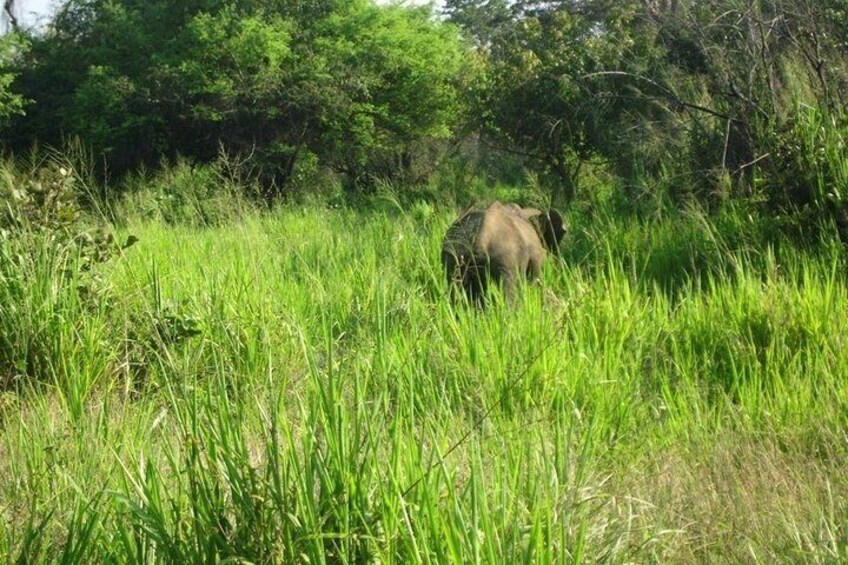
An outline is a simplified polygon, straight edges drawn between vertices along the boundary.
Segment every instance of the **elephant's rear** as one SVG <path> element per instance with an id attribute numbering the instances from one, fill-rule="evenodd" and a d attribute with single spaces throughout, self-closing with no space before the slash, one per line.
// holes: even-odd
<path id="1" fill-rule="evenodd" d="M 485 265 L 478 264 L 478 258 L 476 252 L 476 244 L 484 218 L 484 213 L 479 210 L 467 211 L 449 227 L 443 242 L 441 258 L 450 290 L 454 294 L 457 288 L 462 288 L 470 300 L 476 302 L 482 299 L 485 289 L 486 270 Z"/>
<path id="2" fill-rule="evenodd" d="M 500 284 L 503 288 L 507 300 L 511 300 L 520 281 L 526 278 L 534 280 L 539 278 L 546 252 L 556 250 L 564 233 L 564 225 L 560 213 L 554 209 L 545 211 L 534 208 L 524 208 L 512 203 L 502 204 L 496 201 L 483 210 L 467 209 L 448 230 L 442 246 L 442 261 L 453 297 L 460 287 L 475 304 L 482 305 L 488 286 Z"/>

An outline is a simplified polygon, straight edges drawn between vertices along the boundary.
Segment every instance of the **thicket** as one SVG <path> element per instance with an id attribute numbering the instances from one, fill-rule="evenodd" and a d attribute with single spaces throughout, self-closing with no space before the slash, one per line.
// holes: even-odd
<path id="1" fill-rule="evenodd" d="M 420 145 L 448 139 L 462 109 L 461 95 L 467 63 L 456 29 L 433 20 L 429 10 L 376 5 L 368 0 L 305 2 L 283 0 L 251 1 L 137 2 L 129 1 L 73 0 L 65 4 L 44 32 L 30 37 L 29 49 L 15 58 L 13 92 L 28 101 L 26 115 L 9 122 L 5 132 L 9 149 L 19 150 L 37 143 L 55 145 L 76 136 L 89 145 L 114 175 L 184 156 L 200 163 L 214 160 L 221 150 L 250 157 L 249 163 L 271 196 L 324 170 L 339 175 L 355 189 L 367 183 L 375 175 L 412 177 L 428 163 L 412 158 Z"/>
<path id="2" fill-rule="evenodd" d="M 792 222 L 811 225 L 825 218 L 846 226 L 844 156 L 847 14 L 840 0 L 716 0 L 709 2 L 575 0 L 447 0 L 441 8 L 378 4 L 370 0 L 195 0 L 188 2 L 109 0 L 68 0 L 44 30 L 7 34 L 0 46 L 0 116 L 4 147 L 14 153 L 77 139 L 90 148 L 104 174 L 113 178 L 157 169 L 181 159 L 190 166 L 214 162 L 226 154 L 255 194 L 268 199 L 341 187 L 352 193 L 373 191 L 386 182 L 402 191 L 428 185 L 436 198 L 444 189 L 461 191 L 477 177 L 514 182 L 528 176 L 560 200 L 590 203 L 612 196 L 632 213 L 698 204 L 710 209 L 739 198 L 756 203 L 760 214 L 792 216 Z"/>
<path id="3" fill-rule="evenodd" d="M 475 49 L 486 61 L 485 81 L 474 100 L 477 129 L 507 150 L 520 151 L 554 180 L 567 198 L 585 195 L 594 185 L 580 186 L 585 165 L 612 173 L 629 201 L 668 198 L 674 204 L 698 201 L 712 206 L 729 198 L 756 196 L 779 208 L 818 202 L 822 183 L 840 192 L 837 151 L 844 131 L 842 87 L 847 77 L 844 52 L 846 13 L 841 2 L 787 2 L 780 0 L 723 0 L 711 2 L 670 2 L 618 1 L 557 2 L 486 0 L 447 0 L 448 13 L 475 37 Z"/>

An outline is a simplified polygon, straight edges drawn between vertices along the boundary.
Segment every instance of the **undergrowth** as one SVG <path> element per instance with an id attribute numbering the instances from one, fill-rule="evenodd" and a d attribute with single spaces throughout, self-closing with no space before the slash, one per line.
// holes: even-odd
<path id="1" fill-rule="evenodd" d="M 542 285 L 524 287 L 519 304 L 480 311 L 449 305 L 438 250 L 454 211 L 429 202 L 410 207 L 391 202 L 372 211 L 284 206 L 266 214 L 243 208 L 238 221 L 163 224 L 159 216 L 138 217 L 89 246 L 77 218 L 57 245 L 58 230 L 23 229 L 21 210 L 0 241 L 0 383 L 0 554 L 21 561 L 124 562 L 302 562 L 802 561 L 837 562 L 847 558 L 848 485 L 844 478 L 846 399 L 843 313 L 848 307 L 843 250 L 837 242 L 802 251 L 735 209 L 710 217 L 697 211 L 636 222 L 610 214 L 569 214 L 569 244 L 546 264 Z M 54 169 L 57 186 L 70 174 Z"/>

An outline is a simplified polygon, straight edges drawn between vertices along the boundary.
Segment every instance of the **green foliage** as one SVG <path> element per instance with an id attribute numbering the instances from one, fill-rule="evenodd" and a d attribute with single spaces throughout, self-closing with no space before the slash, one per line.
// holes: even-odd
<path id="1" fill-rule="evenodd" d="M 99 381 L 112 355 L 102 348 L 106 328 L 92 322 L 110 293 L 98 270 L 100 265 L 120 254 L 137 240 L 133 235 L 121 246 L 109 231 L 86 228 L 73 186 L 83 181 L 73 171 L 57 163 L 45 165 L 28 178 L 8 162 L 3 165 L 5 183 L 0 194 L 3 210 L 0 220 L 0 370 L 0 390 L 23 390 L 35 384 L 48 383 L 54 386 L 62 401 L 74 418 L 81 417 L 85 402 Z"/>
<path id="2" fill-rule="evenodd" d="M 582 116 L 572 110 L 582 96 L 576 80 L 593 67 L 586 39 L 590 29 L 584 20 L 564 10 L 556 10 L 541 17 L 529 16 L 515 22 L 510 29 L 497 36 L 500 41 L 492 45 L 490 65 L 487 71 L 488 83 L 479 102 L 479 115 L 488 118 L 486 126 L 503 135 L 514 145 L 528 151 L 546 167 L 552 169 L 561 181 L 572 184 L 572 169 L 578 156 L 586 157 L 585 130 Z M 567 198 L 573 196 L 573 187 L 566 185 L 565 190 Z"/>
<path id="3" fill-rule="evenodd" d="M 65 4 L 45 33 L 28 38 L 31 49 L 7 48 L 4 69 L 11 102 L 5 104 L 7 146 L 16 152 L 37 142 L 57 146 L 76 135 L 113 174 L 155 169 L 183 158 L 198 165 L 215 162 L 221 150 L 236 158 L 266 201 L 320 194 L 337 199 L 340 186 L 349 193 L 374 193 L 387 183 L 402 187 L 438 186 L 464 167 L 472 184 L 480 177 L 513 185 L 527 173 L 560 201 L 596 202 L 612 190 L 639 215 L 694 205 L 717 211 L 727 199 L 766 197 L 769 210 L 784 207 L 788 198 L 775 157 L 794 141 L 780 139 L 794 128 L 789 119 L 799 102 L 834 116 L 846 90 L 844 10 L 838 2 L 771 0 L 750 5 L 739 0 L 722 0 L 708 4 L 623 2 L 452 0 L 443 7 L 449 23 L 435 18 L 432 8 L 379 4 L 369 1 L 196 0 L 189 3 L 73 0 Z M 795 184 L 813 175 L 807 170 L 795 175 Z M 460 186 L 447 186 L 452 193 L 475 192 Z M 32 100 L 26 115 L 19 115 L 23 100 Z M 811 194 L 819 189 L 809 184 L 797 190 Z"/>
<path id="4" fill-rule="evenodd" d="M 464 53 L 452 28 L 444 25 L 434 26 L 426 9 L 411 10 L 398 7 L 367 7 L 343 20 L 333 21 L 332 40 L 323 45 L 327 49 L 323 55 L 329 76 L 329 81 L 339 85 L 326 90 L 329 99 L 318 119 L 326 130 L 326 148 L 333 156 L 332 161 L 356 182 L 371 182 L 362 175 L 370 174 L 389 177 L 403 176 L 412 166 L 416 139 L 437 140 L 449 137 L 460 113 L 460 75 L 467 67 L 463 62 Z M 350 84 L 353 88 L 338 88 Z"/>
<path id="5" fill-rule="evenodd" d="M 455 212 L 421 202 L 407 213 L 398 205 L 392 213 L 281 206 L 269 215 L 246 214 L 238 224 L 198 228 L 145 221 L 130 225 L 142 239 L 122 261 L 99 264 L 112 290 L 81 308 L 68 287 L 57 285 L 62 265 L 27 272 L 20 264 L 10 266 L 31 305 L 29 321 L 54 343 L 49 366 L 58 368 L 57 386 L 9 393 L 1 413 L 0 551 L 15 557 L 96 561 L 356 561 L 523 562 L 597 555 L 609 561 L 740 561 L 753 553 L 764 560 L 845 558 L 846 545 L 840 529 L 848 512 L 844 474 L 844 356 L 839 355 L 845 305 L 844 260 L 833 247 L 802 253 L 787 243 L 772 248 L 746 210 L 724 208 L 718 222 L 701 213 L 640 223 L 597 209 L 571 215 L 572 239 L 564 258 L 548 261 L 540 288 L 526 287 L 515 306 L 479 312 L 449 306 L 439 260 L 439 243 Z M 48 290 L 61 300 L 34 300 Z"/>
<path id="6" fill-rule="evenodd" d="M 11 90 L 16 77 L 15 66 L 16 61 L 22 58 L 28 46 L 23 37 L 16 33 L 6 33 L 0 37 L 0 125 L 5 125 L 12 116 L 24 114 L 25 98 Z"/>
<path id="7" fill-rule="evenodd" d="M 770 205 L 783 214 L 789 231 L 809 241 L 823 237 L 830 232 L 823 227 L 834 221 L 839 236 L 844 244 L 848 243 L 848 160 L 844 141 L 848 128 L 845 114 L 839 110 L 831 112 L 816 107 L 798 103 L 781 121 L 763 142 L 775 158 L 758 167 L 758 181 Z"/>
<path id="8" fill-rule="evenodd" d="M 690 177 L 690 194 L 702 202 L 714 202 L 734 196 L 765 196 L 772 210 L 803 204 L 816 190 L 813 169 L 797 170 L 785 176 L 777 172 L 786 167 L 787 150 L 797 142 L 792 139 L 798 104 L 811 106 L 828 115 L 841 104 L 836 93 L 846 81 L 844 52 L 839 46 L 837 17 L 829 19 L 827 6 L 813 2 L 786 2 L 778 0 L 753 4 L 729 0 L 709 5 L 679 5 L 653 11 L 651 18 L 662 25 L 658 39 L 671 66 L 654 70 L 652 77 L 688 110 L 680 116 L 678 132 L 661 137 L 673 149 L 665 160 L 673 174 Z M 804 157 L 790 156 L 816 161 L 813 153 Z M 803 186 L 804 176 L 813 181 Z M 674 157 L 682 166 L 674 167 Z"/>
<path id="9" fill-rule="evenodd" d="M 445 0 L 443 10 L 450 20 L 465 30 L 479 45 L 485 45 L 495 33 L 498 27 L 509 19 L 510 15 L 509 1 L 505 0 Z"/>
<path id="10" fill-rule="evenodd" d="M 641 217 L 694 206 L 717 212 L 729 199 L 763 203 L 761 214 L 806 205 L 820 190 L 815 171 L 819 157 L 795 146 L 797 106 L 806 105 L 825 116 L 838 116 L 848 84 L 844 7 L 839 2 L 722 0 L 706 4 L 623 1 L 452 0 L 443 6 L 449 22 L 436 18 L 431 8 L 358 1 L 198 0 L 189 3 L 73 0 L 64 5 L 46 32 L 26 39 L 32 48 L 5 48 L 0 83 L 0 120 L 7 117 L 6 146 L 15 152 L 41 142 L 58 147 L 75 138 L 92 147 L 95 160 L 117 176 L 159 169 L 164 163 L 214 164 L 222 151 L 238 162 L 251 194 L 271 202 L 286 199 L 354 200 L 393 186 L 411 200 L 428 191 L 430 198 L 470 197 L 477 189 L 532 180 L 562 204 L 578 200 L 584 207 L 611 197 Z M 805 212 L 816 225 L 831 214 L 818 204 Z M 838 117 L 826 123 L 834 139 L 842 134 Z M 783 155 L 789 155 L 793 171 L 785 170 Z M 3 103 L 4 89 L 15 102 Z M 216 191 L 195 195 L 198 202 Z"/>
<path id="11" fill-rule="evenodd" d="M 476 51 L 484 62 L 485 72 L 475 88 L 472 121 L 486 140 L 505 151 L 523 155 L 525 162 L 565 199 L 593 200 L 578 184 L 587 179 L 587 171 L 602 167 L 614 174 L 622 197 L 634 211 L 652 213 L 668 204 L 684 208 L 694 203 L 715 210 L 728 199 L 765 195 L 772 210 L 784 206 L 791 187 L 772 172 L 783 167 L 778 146 L 793 145 L 792 140 L 777 141 L 795 127 L 788 124 L 799 101 L 828 114 L 845 105 L 841 94 L 848 79 L 842 45 L 844 12 L 836 3 L 770 1 L 754 3 L 725 0 L 711 3 L 555 2 L 518 1 L 508 4 L 475 0 L 448 2 L 447 14 L 475 38 Z M 790 186 L 814 176 L 815 166 L 799 171 Z M 811 194 L 817 190 L 814 179 L 799 190 Z M 491 4 L 493 18 L 485 11 Z"/>
<path id="12" fill-rule="evenodd" d="M 204 227 L 229 223 L 237 220 L 254 207 L 250 197 L 260 191 L 250 178 L 245 178 L 243 163 L 222 153 L 214 162 L 203 165 L 195 165 L 179 158 L 175 163 L 163 165 L 160 170 L 152 173 L 144 170 L 126 177 L 122 182 L 120 191 L 124 196 L 116 200 L 114 205 L 120 218 L 131 218 L 137 220 L 154 220 L 173 225 Z"/>
<path id="13" fill-rule="evenodd" d="M 431 18 L 429 9 L 374 5 L 366 1 L 316 4 L 315 9 L 275 2 L 202 2 L 184 3 L 76 0 L 66 3 L 47 34 L 33 39 L 33 48 L 17 87 L 35 102 L 33 114 L 15 122 L 15 147 L 23 147 L 35 140 L 57 145 L 64 136 L 77 135 L 92 145 L 113 172 L 122 173 L 143 166 L 154 167 L 178 154 L 202 161 L 212 161 L 220 149 L 248 156 L 249 166 L 266 187 L 266 196 L 275 197 L 296 178 L 300 159 L 316 155 L 321 167 L 345 174 L 352 186 L 368 185 L 374 176 L 407 177 L 413 163 L 429 157 L 425 149 L 450 136 L 461 114 L 465 52 L 454 29 Z"/>
<path id="14" fill-rule="evenodd" d="M 656 61 L 657 53 L 652 32 L 639 28 L 638 7 L 633 3 L 608 4 L 593 2 L 577 5 L 567 2 L 540 3 L 520 2 L 514 5 L 508 18 L 501 16 L 479 49 L 486 55 L 485 79 L 476 87 L 475 125 L 506 148 L 518 150 L 526 156 L 533 167 L 550 177 L 548 183 L 568 201 L 577 194 L 581 165 L 600 155 L 615 164 L 629 163 L 626 152 L 642 141 L 631 136 L 633 116 L 644 113 L 646 118 L 657 118 L 656 105 L 642 97 L 641 84 L 629 85 L 617 75 L 641 72 Z M 455 21 L 473 28 L 481 5 L 472 2 L 452 4 L 451 15 Z M 613 70 L 616 76 L 604 74 Z"/>

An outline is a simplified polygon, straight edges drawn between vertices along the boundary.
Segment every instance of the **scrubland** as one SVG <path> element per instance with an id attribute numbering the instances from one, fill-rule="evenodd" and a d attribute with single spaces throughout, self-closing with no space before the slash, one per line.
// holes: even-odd
<path id="1" fill-rule="evenodd" d="M 572 211 L 564 249 L 546 263 L 542 284 L 524 287 L 516 305 L 504 306 L 496 294 L 486 311 L 449 304 L 439 261 L 440 240 L 455 213 L 448 207 L 415 204 L 360 210 L 288 205 L 202 228 L 136 217 L 108 228 L 120 242 L 130 233 L 139 241 L 101 263 L 43 231 L 3 240 L 0 262 L 0 383 L 0 552 L 10 560 L 81 562 L 204 562 L 226 560 L 257 562 L 838 562 L 848 558 L 848 481 L 844 472 L 848 358 L 844 356 L 848 302 L 844 252 L 837 243 L 801 251 L 787 239 L 769 238 L 741 212 L 706 216 L 696 211 L 654 220 Z"/>

